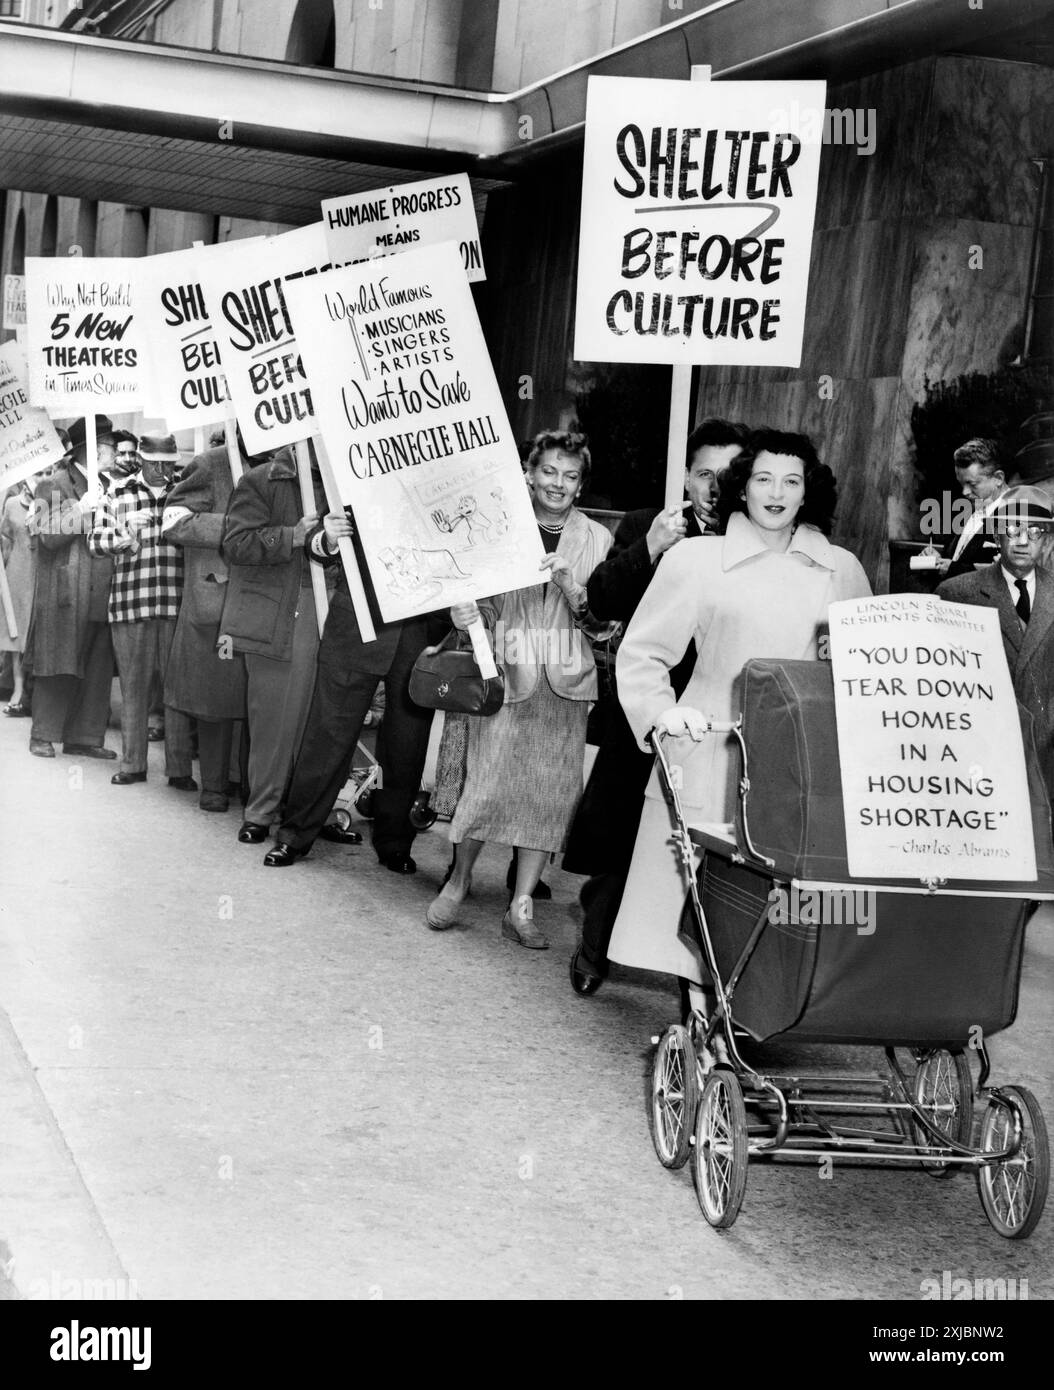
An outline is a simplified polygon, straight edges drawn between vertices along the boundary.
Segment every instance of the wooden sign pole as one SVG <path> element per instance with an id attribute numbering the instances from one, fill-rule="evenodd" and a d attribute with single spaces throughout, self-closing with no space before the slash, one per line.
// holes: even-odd
<path id="1" fill-rule="evenodd" d="M 337 543 L 359 629 L 360 637 L 367 642 L 376 640 L 376 632 L 369 609 L 351 538 L 342 536 Z M 316 434 L 313 439 L 327 500 L 331 511 L 343 513 L 344 507 L 324 442 L 320 434 Z"/>
<path id="2" fill-rule="evenodd" d="M 236 422 L 234 417 L 228 417 L 224 422 L 224 435 L 233 482 L 236 486 L 242 475 L 241 453 L 238 446 L 236 430 Z"/>
<path id="3" fill-rule="evenodd" d="M 664 505 L 669 508 L 682 502 L 684 491 L 685 449 L 689 428 L 689 411 L 693 368 L 691 364 L 672 366 L 671 395 Z M 710 65 L 693 65 L 691 72 L 691 81 L 709 81 L 711 73 Z"/>
<path id="4" fill-rule="evenodd" d="M 308 445 L 306 441 L 298 441 L 294 446 L 303 515 L 315 514 L 315 502 Z M 328 614 L 328 597 L 326 592 L 325 575 L 320 565 L 305 561 L 310 567 L 318 631 L 321 639 Z"/>
<path id="5" fill-rule="evenodd" d="M 90 496 L 96 497 L 101 493 L 98 463 L 98 451 L 96 421 L 95 413 L 91 412 L 86 414 L 84 418 L 85 428 L 85 469 L 87 480 L 87 491 Z"/>

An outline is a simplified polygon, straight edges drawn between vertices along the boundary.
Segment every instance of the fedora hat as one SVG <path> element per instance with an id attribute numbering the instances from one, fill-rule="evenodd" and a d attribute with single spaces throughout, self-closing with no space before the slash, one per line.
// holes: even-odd
<path id="1" fill-rule="evenodd" d="M 1054 511 L 1049 496 L 1038 488 L 1030 485 L 1018 485 L 1010 488 L 1001 496 L 994 512 L 995 519 L 1010 520 L 1022 522 L 1054 522 Z"/>
<path id="2" fill-rule="evenodd" d="M 71 449 L 84 448 L 86 441 L 86 422 L 84 418 L 77 418 L 69 428 L 69 441 Z M 112 435 L 113 427 L 112 420 L 104 415 L 95 415 L 96 442 L 112 442 Z"/>
<path id="3" fill-rule="evenodd" d="M 145 462 L 178 462 L 180 456 L 177 444 L 173 434 L 165 435 L 144 435 L 140 437 L 139 446 L 139 456 Z"/>

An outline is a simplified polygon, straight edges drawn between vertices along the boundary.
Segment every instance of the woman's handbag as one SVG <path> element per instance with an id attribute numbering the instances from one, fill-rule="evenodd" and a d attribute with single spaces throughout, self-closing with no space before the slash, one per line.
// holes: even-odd
<path id="1" fill-rule="evenodd" d="M 415 661 L 409 679 L 409 696 L 417 704 L 423 707 L 479 716 L 490 716 L 500 709 L 504 700 L 504 677 L 500 667 L 496 678 L 487 679 L 482 676 L 472 651 L 468 635 L 453 629 L 431 653 L 426 649 Z"/>

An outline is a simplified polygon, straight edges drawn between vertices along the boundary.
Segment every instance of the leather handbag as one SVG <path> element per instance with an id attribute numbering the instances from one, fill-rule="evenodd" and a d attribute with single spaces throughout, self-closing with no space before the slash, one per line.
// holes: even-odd
<path id="1" fill-rule="evenodd" d="M 491 716 L 500 709 L 504 700 L 504 676 L 500 668 L 496 678 L 487 679 L 482 676 L 474 656 L 468 635 L 453 628 L 433 652 L 423 651 L 416 660 L 411 671 L 408 690 L 410 698 L 421 707 L 478 716 Z"/>

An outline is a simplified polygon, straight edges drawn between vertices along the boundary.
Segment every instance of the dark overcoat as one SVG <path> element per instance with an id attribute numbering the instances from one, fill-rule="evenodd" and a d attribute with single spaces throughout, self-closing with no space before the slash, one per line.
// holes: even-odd
<path id="1" fill-rule="evenodd" d="M 86 541 L 92 519 L 81 515 L 77 503 L 86 491 L 86 480 L 72 464 L 61 463 L 36 487 L 34 506 L 27 521 L 36 551 L 36 572 L 31 633 L 33 671 L 36 676 L 84 675 L 83 659 L 90 622 L 107 622 L 107 608 L 113 570 L 112 558 L 90 556 Z"/>
<path id="2" fill-rule="evenodd" d="M 1022 625 L 1001 570 L 998 560 L 990 566 L 943 581 L 936 594 L 944 600 L 996 608 L 999 614 L 1001 634 L 1017 700 L 1032 714 L 1034 739 L 1040 770 L 1049 796 L 1054 802 L 1054 575 L 1041 567 L 1036 568 L 1036 596 L 1027 626 Z"/>
<path id="3" fill-rule="evenodd" d="M 217 447 L 195 456 L 167 497 L 165 516 L 165 537 L 184 547 L 184 582 L 183 595 L 167 668 L 164 703 L 192 716 L 213 721 L 245 717 L 245 671 L 243 658 L 228 641 L 218 648 L 221 631 L 221 619 L 229 577 L 228 566 L 221 553 L 226 509 L 234 485 L 226 447 Z"/>

